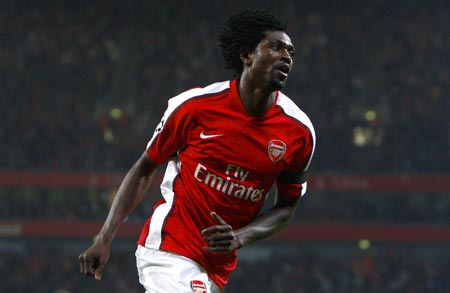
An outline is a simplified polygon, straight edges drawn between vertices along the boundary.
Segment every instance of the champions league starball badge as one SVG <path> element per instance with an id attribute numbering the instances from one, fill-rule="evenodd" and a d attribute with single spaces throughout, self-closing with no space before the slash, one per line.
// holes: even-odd
<path id="1" fill-rule="evenodd" d="M 286 152 L 286 145 L 283 141 L 275 139 L 272 140 L 271 139 L 268 145 L 268 154 L 270 159 L 275 163 L 281 160 L 284 156 Z"/>

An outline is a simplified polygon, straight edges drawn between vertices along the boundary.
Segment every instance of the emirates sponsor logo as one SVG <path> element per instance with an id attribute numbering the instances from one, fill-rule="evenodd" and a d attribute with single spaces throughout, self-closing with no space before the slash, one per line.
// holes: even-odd
<path id="1" fill-rule="evenodd" d="M 207 289 L 205 283 L 203 281 L 199 280 L 192 280 L 191 283 L 191 288 L 193 293 L 207 293 Z"/>
<path id="2" fill-rule="evenodd" d="M 275 163 L 281 160 L 284 156 L 286 152 L 286 145 L 283 141 L 275 139 L 271 140 L 268 145 L 268 154 L 273 163 Z"/>
<path id="3" fill-rule="evenodd" d="M 233 196 L 240 199 L 255 202 L 257 202 L 264 198 L 265 190 L 262 188 L 257 188 L 244 183 L 250 174 L 250 171 L 246 170 L 239 166 L 232 164 L 228 164 L 225 174 L 226 176 L 221 176 L 208 170 L 206 166 L 198 163 L 194 173 L 195 179 L 204 184 L 212 188 L 229 196 Z"/>

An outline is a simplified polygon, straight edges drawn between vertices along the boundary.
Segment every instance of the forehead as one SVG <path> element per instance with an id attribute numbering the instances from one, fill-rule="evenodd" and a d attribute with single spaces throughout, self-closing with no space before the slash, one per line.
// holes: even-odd
<path id="1" fill-rule="evenodd" d="M 293 46 L 292 42 L 288 34 L 282 31 L 267 31 L 265 38 L 260 42 L 266 42 L 271 43 L 269 42 L 275 41 L 280 42 L 288 46 Z"/>

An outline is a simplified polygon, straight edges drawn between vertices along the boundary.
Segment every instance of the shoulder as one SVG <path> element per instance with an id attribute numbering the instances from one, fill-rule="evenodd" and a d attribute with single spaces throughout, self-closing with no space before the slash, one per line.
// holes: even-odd
<path id="1" fill-rule="evenodd" d="M 168 111 L 173 110 L 179 107 L 187 102 L 202 98 L 210 97 L 229 91 L 230 87 L 230 81 L 220 81 L 222 82 L 217 82 L 204 87 L 195 87 L 185 91 L 172 98 L 168 102 Z"/>
<path id="2" fill-rule="evenodd" d="M 312 123 L 310 119 L 306 113 L 299 108 L 297 104 L 292 101 L 291 99 L 281 92 L 280 91 L 278 97 L 277 101 L 277 105 L 283 112 L 286 115 L 297 121 L 311 132 L 312 137 L 315 139 L 315 131 Z"/>

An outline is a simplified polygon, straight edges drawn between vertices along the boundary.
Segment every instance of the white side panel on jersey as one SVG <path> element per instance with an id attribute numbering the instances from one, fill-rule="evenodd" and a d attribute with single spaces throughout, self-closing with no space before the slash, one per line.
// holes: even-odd
<path id="1" fill-rule="evenodd" d="M 214 83 L 203 88 L 194 88 L 186 91 L 168 100 L 168 106 L 166 110 L 151 139 L 147 145 L 147 149 L 156 137 L 161 131 L 164 128 L 165 122 L 179 106 L 190 99 L 201 96 L 209 94 L 218 93 L 223 91 L 230 87 L 230 81 L 225 81 L 221 82 Z"/>
<path id="2" fill-rule="evenodd" d="M 162 230 L 164 222 L 170 211 L 172 207 L 174 198 L 173 186 L 174 180 L 179 173 L 180 169 L 180 163 L 177 159 L 173 159 L 168 162 L 165 174 L 160 187 L 163 197 L 166 202 L 160 205 L 155 209 L 150 222 L 149 231 L 147 238 L 145 242 L 145 246 L 150 248 L 159 249 L 162 241 Z"/>
<path id="3" fill-rule="evenodd" d="M 165 203 L 159 205 L 154 211 L 150 223 L 148 235 L 145 242 L 145 246 L 150 248 L 159 249 L 162 241 L 162 230 L 164 222 L 168 215 L 172 207 L 174 198 L 173 184 L 180 171 L 180 163 L 177 157 L 167 163 L 166 171 L 160 187 Z M 161 121 L 157 127 L 150 141 L 148 142 L 147 147 L 148 148 L 156 137 L 163 129 L 165 125 L 165 122 L 179 106 L 190 99 L 201 96 L 211 94 L 218 93 L 230 88 L 230 82 L 228 81 L 215 83 L 203 88 L 194 88 L 184 92 L 172 98 L 168 102 L 168 106 Z"/>
<path id="4" fill-rule="evenodd" d="M 302 186 L 301 188 L 301 192 L 300 196 L 304 196 L 302 195 L 306 194 L 307 188 L 307 183 L 306 181 L 300 185 Z"/>
<path id="5" fill-rule="evenodd" d="M 286 114 L 294 118 L 299 121 L 303 124 L 310 130 L 312 137 L 313 146 L 312 147 L 312 154 L 315 151 L 316 139 L 315 131 L 311 121 L 307 115 L 289 98 L 285 95 L 279 91 L 279 95 L 277 101 L 277 105 L 283 109 Z M 305 172 L 309 166 L 312 159 L 312 156 L 311 156 L 305 168 Z M 305 188 L 306 191 L 306 185 Z"/>

